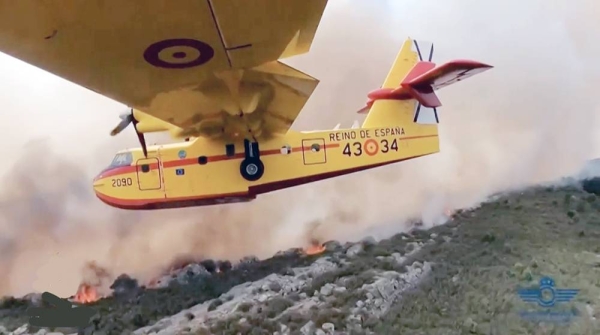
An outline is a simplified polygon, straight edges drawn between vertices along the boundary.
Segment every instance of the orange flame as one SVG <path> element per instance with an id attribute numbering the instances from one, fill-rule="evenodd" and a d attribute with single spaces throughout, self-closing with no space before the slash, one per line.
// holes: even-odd
<path id="1" fill-rule="evenodd" d="M 319 254 L 325 251 L 326 250 L 325 246 L 320 243 L 316 240 L 312 240 L 310 246 L 304 249 L 304 253 L 308 255 L 314 255 Z"/>
<path id="2" fill-rule="evenodd" d="M 98 293 L 96 288 L 84 283 L 81 283 L 76 293 L 73 300 L 76 302 L 81 303 L 89 303 L 97 301 L 100 297 Z"/>
<path id="3" fill-rule="evenodd" d="M 444 212 L 445 215 L 450 218 L 454 215 L 455 211 L 449 208 L 446 208 Z"/>

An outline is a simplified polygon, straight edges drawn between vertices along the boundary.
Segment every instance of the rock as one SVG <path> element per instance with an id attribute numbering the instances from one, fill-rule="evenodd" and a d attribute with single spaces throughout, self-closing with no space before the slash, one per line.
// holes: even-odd
<path id="1" fill-rule="evenodd" d="M 410 253 L 414 252 L 419 249 L 419 243 L 415 242 L 408 242 L 405 249 L 408 253 Z"/>
<path id="2" fill-rule="evenodd" d="M 400 253 L 394 252 L 396 253 L 392 253 L 391 256 L 398 264 L 401 264 L 405 262 L 406 261 L 406 257 L 403 257 Z"/>
<path id="3" fill-rule="evenodd" d="M 463 323 L 463 329 L 464 329 L 469 332 L 474 333 L 478 332 L 477 331 L 477 323 L 473 321 L 473 319 L 469 317 Z"/>
<path id="4" fill-rule="evenodd" d="M 522 263 L 516 262 L 513 267 L 514 271 L 518 274 L 520 274 L 524 271 L 525 267 Z"/>
<path id="5" fill-rule="evenodd" d="M 360 308 L 364 306 L 365 305 L 363 301 L 362 300 L 358 300 L 356 303 L 356 306 Z"/>
<path id="6" fill-rule="evenodd" d="M 333 292 L 337 294 L 343 293 L 347 291 L 346 287 L 342 286 L 336 286 L 335 288 L 334 286 Z"/>
<path id="7" fill-rule="evenodd" d="M 321 287 L 320 292 L 321 295 L 327 296 L 331 295 L 335 286 L 332 284 L 328 283 Z"/>
<path id="8" fill-rule="evenodd" d="M 326 242 L 322 245 L 325 247 L 326 251 L 336 251 L 341 249 L 342 248 L 341 244 L 337 241 L 334 240 Z"/>
<path id="9" fill-rule="evenodd" d="M 401 273 L 394 271 L 387 271 L 379 274 L 374 278 L 374 282 L 362 286 L 363 290 L 367 291 L 367 304 L 373 305 L 377 308 L 373 312 L 373 316 L 380 316 L 387 312 L 395 300 L 401 293 L 417 284 L 422 277 L 428 273 L 431 269 L 430 263 L 426 262 L 423 264 L 419 263 L 420 267 L 415 267 L 414 264 L 407 268 L 407 273 Z"/>
<path id="10" fill-rule="evenodd" d="M 327 332 L 332 333 L 334 332 L 335 328 L 334 324 L 333 323 L 325 322 L 327 323 L 323 323 L 321 328 Z"/>
<path id="11" fill-rule="evenodd" d="M 282 285 L 277 282 L 273 282 L 269 283 L 269 289 L 274 292 L 278 292 L 282 290 Z"/>
<path id="12" fill-rule="evenodd" d="M 26 324 L 27 325 L 23 325 L 16 329 L 12 334 L 15 335 L 22 335 L 27 333 L 28 329 L 28 325 Z"/>
<path id="13" fill-rule="evenodd" d="M 317 329 L 314 334 L 317 335 L 328 335 L 321 329 Z"/>
<path id="14" fill-rule="evenodd" d="M 364 250 L 364 248 L 362 244 L 360 243 L 356 243 L 347 249 L 346 254 L 346 256 L 350 257 L 354 257 L 363 252 Z"/>
<path id="15" fill-rule="evenodd" d="M 359 324 L 359 326 L 362 322 L 362 318 L 360 315 L 356 315 L 352 314 L 347 317 L 347 322 L 351 324 Z"/>
<path id="16" fill-rule="evenodd" d="M 316 326 L 315 324 L 312 320 L 308 322 L 300 329 L 301 334 L 304 335 L 313 335 L 314 331 L 315 333 Z"/>

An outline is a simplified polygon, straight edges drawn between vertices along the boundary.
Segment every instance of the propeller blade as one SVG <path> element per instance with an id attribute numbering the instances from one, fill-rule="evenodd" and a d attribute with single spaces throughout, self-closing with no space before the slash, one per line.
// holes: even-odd
<path id="1" fill-rule="evenodd" d="M 143 151 L 144 157 L 147 158 L 147 147 L 144 134 L 139 132 L 137 129 L 137 121 L 133 120 L 133 125 L 137 136 Z"/>
<path id="2" fill-rule="evenodd" d="M 137 128 L 137 121 L 134 117 L 132 108 L 129 112 L 123 113 L 119 115 L 122 121 L 110 132 L 111 136 L 114 136 L 118 134 L 123 130 L 130 124 L 132 123 L 140 144 L 142 148 L 144 156 L 147 158 L 147 148 L 144 134 L 139 132 Z"/>
<path id="3" fill-rule="evenodd" d="M 133 114 L 134 113 L 124 113 L 119 116 L 121 118 L 121 122 L 110 132 L 111 136 L 114 136 L 118 134 L 123 130 L 131 123 L 134 121 Z"/>

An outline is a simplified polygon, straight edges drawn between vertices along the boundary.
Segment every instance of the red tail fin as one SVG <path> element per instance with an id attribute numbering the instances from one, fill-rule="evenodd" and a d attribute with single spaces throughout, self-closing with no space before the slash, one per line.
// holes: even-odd
<path id="1" fill-rule="evenodd" d="M 434 91 L 457 82 L 461 81 L 474 75 L 485 71 L 493 67 L 492 66 L 474 61 L 466 60 L 455 60 L 444 64 L 436 68 L 433 68 L 433 63 L 419 61 L 407 75 L 397 90 L 405 90 L 425 107 L 433 108 L 441 106 L 441 103 Z"/>

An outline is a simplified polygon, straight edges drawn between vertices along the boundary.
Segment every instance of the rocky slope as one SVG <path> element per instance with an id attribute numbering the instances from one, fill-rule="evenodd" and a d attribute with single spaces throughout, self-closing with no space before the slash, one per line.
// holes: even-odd
<path id="1" fill-rule="evenodd" d="M 89 304 L 99 311 L 89 327 L 80 332 L 89 334 L 432 334 L 598 334 L 600 328 L 600 258 L 600 199 L 578 188 L 538 188 L 503 196 L 472 211 L 458 212 L 450 223 L 427 230 L 416 230 L 379 241 L 371 239 L 343 245 L 329 241 L 323 253 L 310 256 L 293 249 L 262 261 L 250 259 L 217 273 L 215 263 L 191 264 L 175 274 L 162 280 L 162 288 L 148 289 L 138 287 L 134 280 L 122 276 L 113 286 L 116 295 Z M 541 276 L 551 276 L 559 288 L 576 288 L 581 290 L 572 302 L 553 307 L 560 312 L 571 311 L 576 315 L 567 323 L 546 322 L 542 324 L 519 316 L 520 311 L 535 310 L 536 306 L 518 299 L 517 287 L 535 285 Z M 0 309 L 0 321 L 5 329 L 15 330 L 15 334 L 44 333 L 50 330 L 27 328 L 24 311 L 33 300 L 6 298 Z M 53 329 L 62 333 L 77 332 L 71 329 Z"/>

